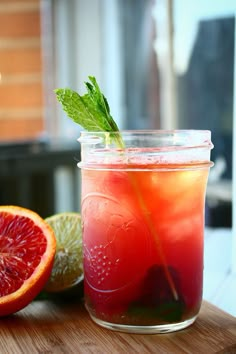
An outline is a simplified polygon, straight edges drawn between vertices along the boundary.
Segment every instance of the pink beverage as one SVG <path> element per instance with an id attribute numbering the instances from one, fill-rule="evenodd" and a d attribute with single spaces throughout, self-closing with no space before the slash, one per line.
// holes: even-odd
<path id="1" fill-rule="evenodd" d="M 109 328 L 128 332 L 151 333 L 174 331 L 188 326 L 194 322 L 201 306 L 203 278 L 203 247 L 205 194 L 210 164 L 210 150 L 212 146 L 210 139 L 210 132 L 204 131 L 140 131 L 135 132 L 121 132 L 126 148 L 119 149 L 105 133 L 82 133 L 82 160 L 80 164 L 82 171 L 82 213 L 83 235 L 85 302 L 88 311 L 95 322 Z"/>

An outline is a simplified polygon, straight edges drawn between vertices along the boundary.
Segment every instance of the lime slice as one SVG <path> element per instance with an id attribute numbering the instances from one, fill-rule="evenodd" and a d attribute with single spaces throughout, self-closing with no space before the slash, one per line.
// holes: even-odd
<path id="1" fill-rule="evenodd" d="M 83 278 L 82 244 L 81 217 L 79 213 L 69 212 L 59 213 L 45 219 L 46 222 L 50 225 L 54 232 L 56 239 L 56 253 L 52 270 L 51 275 L 44 289 L 47 292 L 53 293 L 60 292 L 67 290 L 82 282 Z"/>

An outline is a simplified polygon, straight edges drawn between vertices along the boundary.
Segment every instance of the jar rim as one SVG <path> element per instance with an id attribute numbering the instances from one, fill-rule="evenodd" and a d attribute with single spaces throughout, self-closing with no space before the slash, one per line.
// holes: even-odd
<path id="1" fill-rule="evenodd" d="M 132 133 L 139 134 L 162 134 L 185 133 L 210 134 L 211 136 L 211 131 L 207 129 L 133 129 L 135 130 L 129 129 L 123 129 L 125 130 L 113 131 L 105 131 L 99 130 L 101 131 L 96 130 L 92 131 L 83 130 L 79 133 L 84 134 L 89 134 L 87 135 L 94 134 L 99 134 L 103 133 L 110 134 L 128 134 Z"/>
<path id="2" fill-rule="evenodd" d="M 181 148 L 189 148 L 206 147 L 212 149 L 214 146 L 211 141 L 211 130 L 179 129 L 168 130 L 154 129 L 145 129 L 143 130 L 131 130 L 109 131 L 111 132 L 103 131 L 81 131 L 80 136 L 77 140 L 83 144 L 98 144 L 104 142 L 104 138 L 107 143 L 109 137 L 115 137 L 121 136 L 124 140 L 124 142 L 132 142 L 135 138 L 139 139 L 144 138 L 152 138 L 154 142 L 161 142 L 163 147 L 169 146 Z M 127 147 L 125 143 L 124 149 L 126 149 Z"/>

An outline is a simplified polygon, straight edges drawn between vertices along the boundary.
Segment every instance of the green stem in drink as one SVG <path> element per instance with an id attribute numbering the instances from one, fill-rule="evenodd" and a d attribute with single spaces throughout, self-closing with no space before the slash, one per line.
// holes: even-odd
<path id="1" fill-rule="evenodd" d="M 174 298 L 174 300 L 178 301 L 179 299 L 178 294 L 176 290 L 175 285 L 168 268 L 164 254 L 162 250 L 161 244 L 158 236 L 150 216 L 150 214 L 137 184 L 137 183 L 136 179 L 131 176 L 130 175 L 130 180 L 134 190 L 135 190 L 137 198 L 147 225 L 150 231 L 154 238 L 155 243 L 160 257 L 163 264 L 165 274 L 171 290 Z"/>
<path id="2" fill-rule="evenodd" d="M 62 107 L 68 117 L 85 129 L 85 130 L 95 132 L 109 132 L 116 143 L 120 148 L 125 148 L 124 141 L 119 133 L 119 129 L 110 113 L 110 108 L 106 98 L 102 93 L 94 76 L 89 76 L 90 82 L 86 82 L 85 85 L 87 89 L 87 93 L 82 96 L 76 92 L 68 88 L 62 89 L 56 89 L 55 92 L 58 100 L 62 105 Z M 136 194 L 140 206 L 145 218 L 150 231 L 153 236 L 161 259 L 165 270 L 166 277 L 175 300 L 178 300 L 178 295 L 172 278 L 167 266 L 166 262 L 157 233 L 154 227 L 143 198 L 140 192 L 137 184 L 134 178 L 129 173 L 130 180 Z"/>

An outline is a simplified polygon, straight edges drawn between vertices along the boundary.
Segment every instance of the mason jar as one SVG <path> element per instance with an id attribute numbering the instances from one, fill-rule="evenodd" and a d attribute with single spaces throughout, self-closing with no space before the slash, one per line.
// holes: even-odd
<path id="1" fill-rule="evenodd" d="M 114 330 L 137 333 L 159 333 L 170 332 L 182 329 L 192 324 L 198 315 L 201 306 L 203 285 L 203 256 L 205 196 L 209 170 L 212 165 L 210 154 L 212 146 L 210 131 L 196 130 L 146 131 L 96 132 L 82 132 L 79 140 L 81 144 L 81 162 L 77 165 L 81 168 L 82 184 L 81 208 L 83 239 L 84 271 L 84 285 L 85 305 L 92 319 L 99 325 Z"/>

